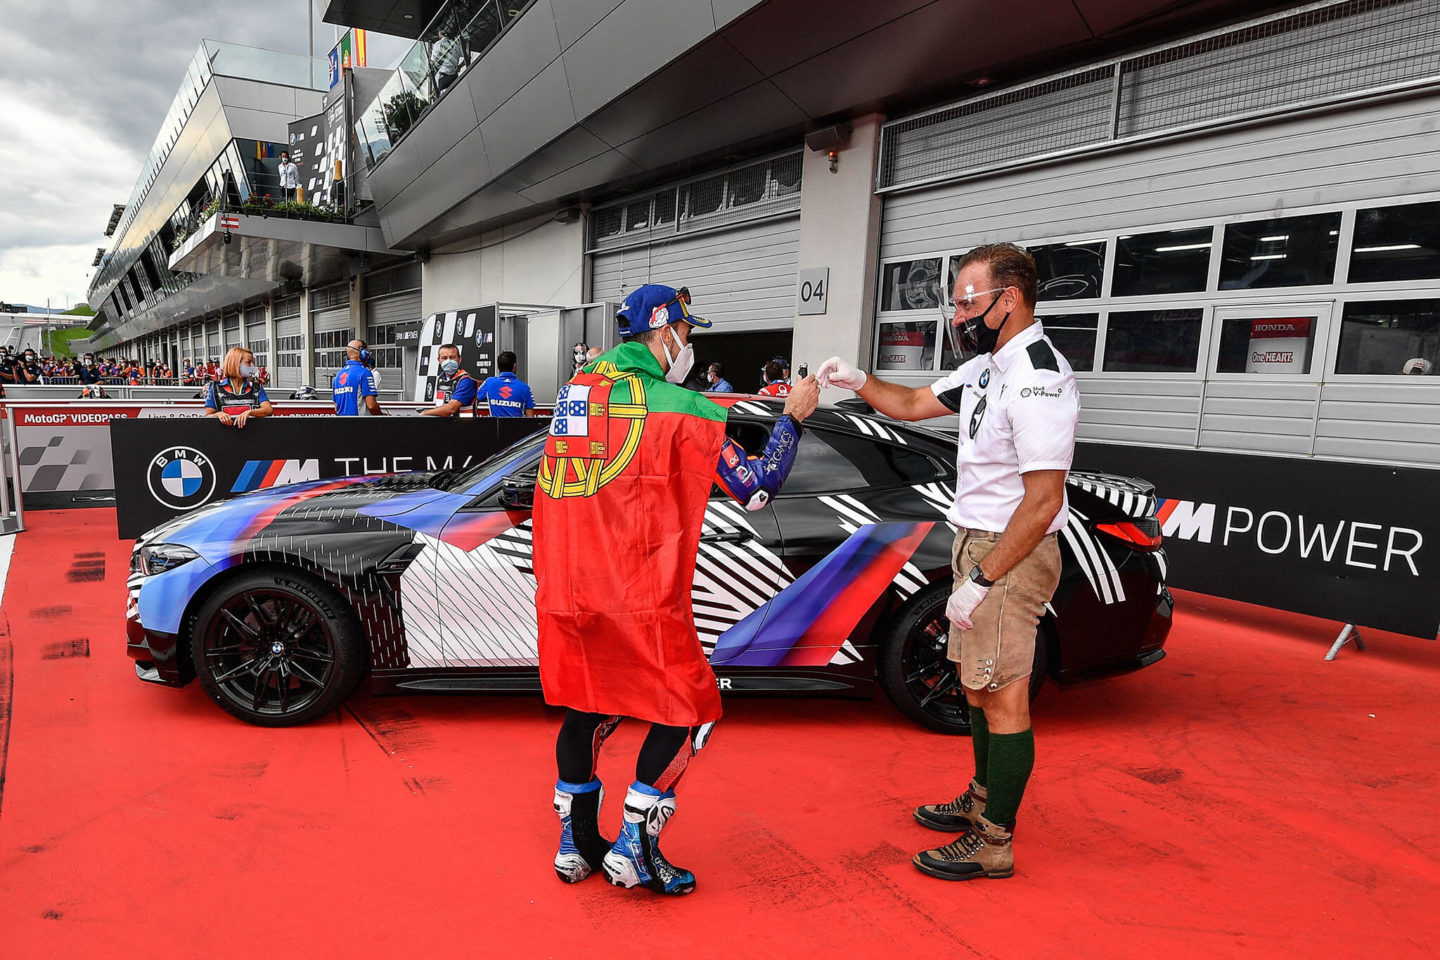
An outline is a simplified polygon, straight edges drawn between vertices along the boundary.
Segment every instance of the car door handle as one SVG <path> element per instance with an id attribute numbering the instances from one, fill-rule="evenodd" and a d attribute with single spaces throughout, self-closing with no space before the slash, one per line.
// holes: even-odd
<path id="1" fill-rule="evenodd" d="M 703 535 L 700 539 L 700 543 L 739 543 L 753 539 L 754 535 L 748 531 L 742 530 L 732 530 Z"/>

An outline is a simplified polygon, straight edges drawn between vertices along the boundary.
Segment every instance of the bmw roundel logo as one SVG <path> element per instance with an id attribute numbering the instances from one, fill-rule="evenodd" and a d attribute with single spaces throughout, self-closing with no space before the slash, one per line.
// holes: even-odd
<path id="1" fill-rule="evenodd" d="M 169 508 L 182 511 L 190 510 L 207 502 L 216 490 L 216 471 L 209 456 L 191 447 L 175 446 L 162 451 L 153 458 L 147 470 L 147 480 L 150 491 L 156 500 Z"/>
<path id="2" fill-rule="evenodd" d="M 982 389 L 988 386 L 990 378 L 990 371 L 987 367 L 980 375 L 978 382 L 979 385 Z"/>

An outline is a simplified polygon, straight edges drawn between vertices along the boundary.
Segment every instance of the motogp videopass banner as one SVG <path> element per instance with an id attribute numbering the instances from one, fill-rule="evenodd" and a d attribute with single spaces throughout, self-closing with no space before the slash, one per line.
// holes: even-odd
<path id="1" fill-rule="evenodd" d="M 548 426 L 547 418 L 334 417 L 322 419 L 291 417 L 251 421 L 243 430 L 227 429 L 210 419 L 186 418 L 165 420 L 119 419 L 109 421 L 119 537 L 130 539 L 175 516 L 214 501 L 239 494 L 298 481 L 417 470 L 458 469 L 473 465 L 525 436 Z"/>
<path id="2" fill-rule="evenodd" d="M 1440 499 L 1435 495 L 1440 471 L 1434 470 L 1090 443 L 1077 443 L 1075 467 L 1146 479 L 1155 484 L 1171 586 L 1345 622 L 1434 639 L 1440 626 Z"/>

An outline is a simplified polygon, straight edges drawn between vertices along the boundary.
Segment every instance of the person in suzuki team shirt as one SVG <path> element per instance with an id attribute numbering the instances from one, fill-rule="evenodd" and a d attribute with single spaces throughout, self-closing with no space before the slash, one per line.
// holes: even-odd
<path id="1" fill-rule="evenodd" d="M 534 416 L 534 402 L 530 387 L 514 373 L 517 359 L 512 351 L 504 351 L 497 357 L 497 367 L 500 372 L 497 376 L 488 378 L 479 388 L 478 399 L 488 401 L 490 415 L 506 417 Z"/>
<path id="2" fill-rule="evenodd" d="M 446 343 L 439 348 L 438 354 L 441 376 L 436 385 L 435 399 L 437 407 L 420 412 L 424 415 L 447 417 L 457 416 L 468 407 L 473 411 L 478 391 L 478 381 L 461 367 L 459 347 L 452 343 Z"/>
<path id="3" fill-rule="evenodd" d="M 364 361 L 368 359 L 369 352 L 364 341 L 356 339 L 347 344 L 347 364 L 337 372 L 332 382 L 332 397 L 338 416 L 358 416 L 362 400 L 370 415 L 382 415 L 373 376 Z"/>
<path id="4" fill-rule="evenodd" d="M 777 360 L 771 360 L 764 366 L 764 377 L 767 384 L 759 390 L 760 395 L 783 398 L 789 395 L 791 387 L 785 378 L 785 366 Z"/>
<path id="5" fill-rule="evenodd" d="M 228 350 L 222 366 L 222 376 L 206 387 L 205 416 L 217 418 L 222 425 L 243 429 L 248 420 L 269 416 L 273 411 L 265 391 L 257 382 L 258 370 L 253 352 L 238 346 Z"/>

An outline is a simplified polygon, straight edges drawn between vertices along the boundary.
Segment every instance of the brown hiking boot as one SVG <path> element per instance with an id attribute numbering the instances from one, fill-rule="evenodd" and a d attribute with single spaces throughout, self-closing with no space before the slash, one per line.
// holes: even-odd
<path id="1" fill-rule="evenodd" d="M 967 832 L 974 829 L 976 819 L 985 812 L 987 789 L 972 779 L 966 791 L 955 799 L 944 803 L 923 805 L 915 809 L 913 815 L 915 820 L 922 825 L 935 830 L 953 833 Z"/>
<path id="2" fill-rule="evenodd" d="M 921 872 L 946 880 L 968 880 L 982 877 L 993 878 L 1007 878 L 1013 875 L 1012 833 L 980 816 L 976 821 L 974 830 L 963 834 L 950 844 L 915 855 L 912 862 Z"/>

